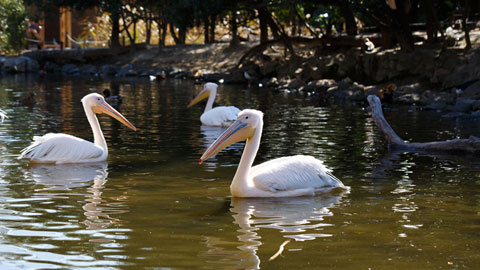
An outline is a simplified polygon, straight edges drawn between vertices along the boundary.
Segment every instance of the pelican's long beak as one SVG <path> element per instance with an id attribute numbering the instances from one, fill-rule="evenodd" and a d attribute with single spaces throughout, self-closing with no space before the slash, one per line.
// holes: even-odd
<path id="1" fill-rule="evenodd" d="M 249 139 L 254 135 L 255 129 L 251 127 L 248 123 L 244 123 L 239 120 L 236 120 L 220 137 L 215 140 L 205 152 L 199 160 L 199 164 L 208 159 L 214 156 L 223 149 L 237 142 Z"/>
<path id="2" fill-rule="evenodd" d="M 99 114 L 104 113 L 109 115 L 128 127 L 135 131 L 138 129 L 132 124 L 120 113 L 104 101 L 104 102 L 93 107 L 93 112 Z"/>
<path id="3" fill-rule="evenodd" d="M 210 92 L 205 89 L 207 88 L 204 88 L 194 99 L 190 101 L 190 102 L 187 106 L 187 108 L 189 108 L 194 105 L 201 101 L 202 100 L 209 97 L 210 93 Z"/>

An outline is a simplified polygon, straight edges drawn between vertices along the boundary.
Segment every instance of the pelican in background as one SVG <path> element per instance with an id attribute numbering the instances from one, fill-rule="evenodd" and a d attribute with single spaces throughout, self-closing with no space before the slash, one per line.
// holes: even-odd
<path id="1" fill-rule="evenodd" d="M 108 150 L 107 145 L 99 124 L 96 114 L 106 113 L 128 127 L 136 131 L 136 129 L 128 120 L 105 101 L 104 97 L 96 93 L 91 93 L 82 98 L 82 103 L 89 123 L 92 129 L 94 137 L 94 143 L 82 139 L 74 136 L 61 133 L 49 133 L 43 136 L 35 136 L 31 145 L 22 150 L 19 159 L 28 159 L 33 163 L 52 163 L 56 164 L 67 163 L 81 163 L 106 161 L 108 154 Z"/>
<path id="2" fill-rule="evenodd" d="M 208 97 L 208 100 L 204 112 L 200 118 L 202 124 L 212 126 L 228 126 L 235 121 L 237 116 L 240 111 L 239 109 L 233 106 L 220 106 L 213 108 L 212 107 L 216 96 L 218 85 L 210 82 L 205 84 L 203 90 L 186 106 L 189 108 L 197 103 L 202 100 Z"/>
<path id="3" fill-rule="evenodd" d="M 313 196 L 317 192 L 327 192 L 337 188 L 346 188 L 341 181 L 332 175 L 330 170 L 323 165 L 323 162 L 311 156 L 300 155 L 278 158 L 266 162 L 252 167 L 256 155 L 259 148 L 263 126 L 263 113 L 257 110 L 247 109 L 239 113 L 237 119 L 205 152 L 199 161 L 200 164 L 204 161 L 213 156 L 228 146 L 239 141 L 247 140 L 240 162 L 230 187 L 231 192 L 233 197 L 280 197 Z"/>

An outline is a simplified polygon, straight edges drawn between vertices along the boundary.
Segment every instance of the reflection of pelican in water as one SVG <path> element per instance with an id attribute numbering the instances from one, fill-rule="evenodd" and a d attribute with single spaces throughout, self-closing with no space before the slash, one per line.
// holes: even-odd
<path id="1" fill-rule="evenodd" d="M 29 168 L 32 175 L 33 180 L 37 183 L 45 186 L 46 187 L 40 190 L 71 190 L 72 188 L 88 186 L 90 185 L 90 181 L 94 181 L 94 185 L 101 183 L 101 187 L 105 181 L 108 174 L 107 169 L 107 162 L 101 162 L 99 163 L 70 164 L 48 165 L 34 165 Z"/>
<path id="2" fill-rule="evenodd" d="M 317 232 L 322 231 L 322 227 L 330 225 L 322 222 L 325 216 L 332 216 L 333 214 L 330 209 L 340 202 L 341 195 L 335 195 L 327 194 L 322 196 L 312 197 L 284 198 L 254 198 L 250 199 L 240 198 L 232 198 L 232 205 L 231 212 L 236 213 L 234 216 L 235 221 L 242 229 L 246 234 L 255 231 L 259 228 L 272 228 L 280 230 L 287 238 L 291 238 L 297 241 L 313 240 L 318 237 L 324 237 L 331 236 L 331 234 L 319 233 Z M 316 233 L 309 233 L 312 229 Z"/>
<path id="3" fill-rule="evenodd" d="M 200 131 L 203 136 L 204 147 L 205 146 L 207 147 L 216 140 L 226 129 L 226 127 L 210 126 L 205 125 L 201 125 L 200 127 Z"/>
<path id="4" fill-rule="evenodd" d="M 221 262 L 210 261 L 215 264 L 235 264 L 238 268 L 251 269 L 260 269 L 261 260 L 257 254 L 258 249 L 264 244 L 267 245 L 274 240 L 267 238 L 273 234 L 269 233 L 262 237 L 260 231 L 266 229 L 278 229 L 283 237 L 292 239 L 296 241 L 302 241 L 313 240 L 320 237 L 329 237 L 333 234 L 323 230 L 326 228 L 331 228 L 332 225 L 324 222 L 324 218 L 333 216 L 333 212 L 329 209 L 340 203 L 342 197 L 347 192 L 337 195 L 329 194 L 313 197 L 275 198 L 232 198 L 230 211 L 233 213 L 234 222 L 241 228 L 237 231 L 240 233 L 237 237 L 242 244 L 238 246 L 233 250 L 226 250 L 221 246 L 226 246 L 227 241 L 223 241 L 217 237 L 207 237 L 206 242 L 209 249 L 208 256 L 215 257 L 222 254 L 222 258 L 230 258 L 233 262 L 229 262 L 225 261 Z M 284 252 L 284 257 L 288 257 L 288 253 Z M 279 242 L 277 238 L 274 242 Z M 293 242 L 288 245 L 294 245 Z"/>
<path id="5" fill-rule="evenodd" d="M 202 140 L 204 148 L 205 147 L 206 148 L 214 142 L 226 129 L 226 127 L 213 126 L 201 125 L 200 127 L 200 131 L 203 136 Z M 216 157 L 214 157 L 204 163 L 208 166 L 208 167 L 213 168 L 217 167 L 218 163 L 216 161 Z M 241 149 L 245 146 L 244 145 L 243 143 L 237 143 L 239 144 L 234 144 L 228 147 L 228 149 Z"/>
<path id="6" fill-rule="evenodd" d="M 113 213 L 122 213 L 126 210 L 116 209 L 112 208 L 111 204 L 105 205 L 105 200 L 101 196 L 105 185 L 107 181 L 108 171 L 106 162 L 98 163 L 70 164 L 48 165 L 35 165 L 29 168 L 32 177 L 36 184 L 44 186 L 35 189 L 35 196 L 48 197 L 67 197 L 79 195 L 83 193 L 72 193 L 71 190 L 77 190 L 86 187 L 85 202 L 83 208 L 86 219 L 83 223 L 90 229 L 99 229 L 108 227 L 110 224 L 118 222 L 118 220 L 109 216 Z"/>
<path id="7" fill-rule="evenodd" d="M 7 118 L 8 118 L 6 112 L 0 109 L 0 123 L 3 123 L 4 119 Z"/>

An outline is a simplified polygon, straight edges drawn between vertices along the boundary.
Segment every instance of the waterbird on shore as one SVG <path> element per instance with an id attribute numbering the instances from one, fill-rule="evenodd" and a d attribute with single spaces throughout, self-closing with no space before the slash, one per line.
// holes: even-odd
<path id="1" fill-rule="evenodd" d="M 237 119 L 205 152 L 199 160 L 200 164 L 207 159 L 212 157 L 228 146 L 239 141 L 246 140 L 246 145 L 230 188 L 233 197 L 280 197 L 313 196 L 317 192 L 327 192 L 337 188 L 346 188 L 342 182 L 332 175 L 330 170 L 323 165 L 323 162 L 311 156 L 300 155 L 277 158 L 252 167 L 256 155 L 259 148 L 263 126 L 263 113 L 257 110 L 247 109 L 239 113 Z"/>
<path id="2" fill-rule="evenodd" d="M 210 82 L 205 84 L 202 90 L 187 106 L 188 109 L 202 100 L 208 97 L 208 100 L 204 112 L 200 118 L 202 124 L 212 126 L 227 126 L 234 122 L 240 110 L 233 106 L 220 106 L 212 108 L 216 96 L 218 85 Z"/>
<path id="3" fill-rule="evenodd" d="M 254 77 L 251 75 L 246 71 L 245 70 L 243 74 L 244 76 L 244 77 L 247 81 L 249 89 L 251 87 L 253 80 L 254 82 Z"/>
<path id="4" fill-rule="evenodd" d="M 368 52 L 370 52 L 374 50 L 375 46 L 373 42 L 368 39 L 370 38 L 364 38 L 363 43 L 364 41 L 364 50 Z"/>
<path id="5" fill-rule="evenodd" d="M 52 163 L 56 164 L 67 163 L 81 163 L 106 161 L 108 154 L 108 148 L 97 118 L 96 114 L 106 113 L 128 127 L 136 131 L 136 128 L 128 120 L 105 101 L 104 97 L 96 93 L 91 93 L 82 98 L 82 102 L 86 116 L 93 132 L 94 138 L 94 143 L 85 140 L 74 136 L 61 133 L 49 133 L 42 136 L 35 136 L 31 145 L 22 150 L 19 159 L 28 159 L 32 163 Z"/>
<path id="6" fill-rule="evenodd" d="M 393 101 L 393 94 L 394 92 L 397 88 L 396 84 L 392 83 L 390 83 L 385 87 L 379 90 L 377 94 L 377 95 L 383 103 L 392 103 Z"/>
<path id="7" fill-rule="evenodd" d="M 166 78 L 166 72 L 163 70 L 159 72 L 155 75 L 157 80 L 159 81 L 160 80 L 165 80 Z"/>
<path id="8" fill-rule="evenodd" d="M 104 89 L 103 92 L 103 96 L 105 97 L 105 101 L 113 107 L 117 109 L 118 109 L 123 102 L 123 98 L 122 97 L 118 95 L 113 95 L 112 97 L 110 89 Z"/>

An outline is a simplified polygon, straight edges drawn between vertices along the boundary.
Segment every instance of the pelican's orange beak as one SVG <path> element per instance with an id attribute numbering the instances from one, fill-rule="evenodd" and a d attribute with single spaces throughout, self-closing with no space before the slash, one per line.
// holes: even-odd
<path id="1" fill-rule="evenodd" d="M 210 93 L 211 92 L 206 89 L 207 88 L 203 88 L 201 92 L 193 99 L 190 102 L 187 106 L 187 108 L 189 108 L 196 104 L 202 100 L 209 97 Z"/>
<path id="2" fill-rule="evenodd" d="M 199 164 L 208 159 L 214 156 L 219 152 L 225 148 L 237 142 L 250 139 L 254 135 L 255 129 L 251 127 L 248 123 L 243 123 L 239 120 L 236 120 L 220 137 L 215 140 L 205 152 L 199 160 Z"/>
<path id="3" fill-rule="evenodd" d="M 114 118 L 126 126 L 130 128 L 135 131 L 138 129 L 132 124 L 120 113 L 108 104 L 107 102 L 103 101 L 103 102 L 97 105 L 92 108 L 94 113 L 99 114 L 104 113 Z"/>

